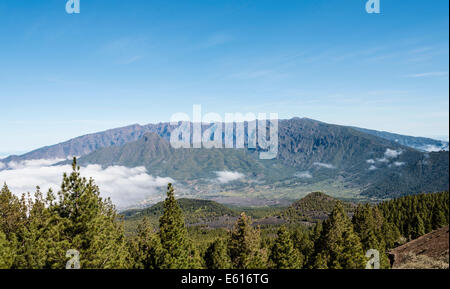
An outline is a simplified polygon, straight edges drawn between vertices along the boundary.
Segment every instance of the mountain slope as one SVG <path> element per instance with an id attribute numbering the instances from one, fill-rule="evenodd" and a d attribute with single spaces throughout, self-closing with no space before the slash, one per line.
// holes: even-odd
<path id="1" fill-rule="evenodd" d="M 281 163 L 277 160 L 269 161 L 260 161 L 256 152 L 252 152 L 244 149 L 175 149 L 170 146 L 169 142 L 153 133 L 147 133 L 140 140 L 118 147 L 110 147 L 101 149 L 79 159 L 79 163 L 83 165 L 90 164 L 100 164 L 104 166 L 119 165 L 130 167 L 145 166 L 149 173 L 160 176 L 169 176 L 178 180 L 182 180 L 204 178 L 213 178 L 217 176 L 215 172 L 222 171 L 250 172 L 254 176 L 262 174 L 282 177 L 283 173 L 277 170 L 273 171 L 273 165 Z M 284 167 L 284 169 L 295 171 L 292 168 Z"/>
<path id="2" fill-rule="evenodd" d="M 428 138 L 420 137 L 416 137 L 397 134 L 383 131 L 379 131 L 361 128 L 356 127 L 352 127 L 353 129 L 370 134 L 389 140 L 396 142 L 402 145 L 417 149 L 418 150 L 431 152 L 432 151 L 449 150 L 449 143 L 445 141 L 437 140 Z"/>
<path id="3" fill-rule="evenodd" d="M 448 191 L 449 187 L 449 151 L 442 151 L 440 152 L 435 152 L 419 154 L 410 152 L 405 152 L 394 162 L 383 164 L 378 168 L 370 172 L 372 176 L 368 175 L 359 181 L 362 183 L 366 182 L 369 186 L 361 193 L 363 195 L 380 199 L 387 198 L 392 198 L 410 194 L 425 192 Z M 373 180 L 377 180 L 375 183 Z"/>
<path id="4" fill-rule="evenodd" d="M 119 146 L 140 139 L 145 133 L 152 132 L 157 133 L 165 138 L 169 138 L 170 132 L 173 128 L 169 123 L 160 123 L 158 124 L 150 124 L 142 126 L 138 124 L 112 129 L 96 133 L 80 136 L 61 143 L 40 148 L 25 154 L 19 156 L 15 155 L 2 159 L 2 162 L 6 164 L 11 161 L 18 161 L 38 159 L 62 159 L 74 156 L 83 156 L 88 154 L 101 148 Z"/>
<path id="5" fill-rule="evenodd" d="M 308 221 L 323 220 L 327 218 L 332 211 L 338 201 L 338 200 L 332 197 L 320 192 L 314 192 L 309 194 L 303 198 L 291 204 L 281 215 L 286 219 L 293 221 Z M 349 202 L 343 202 L 345 210 L 346 208 L 347 213 L 352 214 L 357 205 Z"/>
<path id="6" fill-rule="evenodd" d="M 448 269 L 449 265 L 449 226 L 447 226 L 431 232 L 396 248 L 392 249 L 389 253 L 393 268 L 398 269 L 414 269 L 418 268 L 423 269 L 431 269 L 435 268 L 444 269 Z"/>
<path id="7" fill-rule="evenodd" d="M 176 200 L 184 214 L 187 223 L 197 223 L 201 222 L 212 221 L 220 217 L 227 216 L 234 217 L 239 215 L 238 213 L 221 204 L 208 200 L 192 199 L 182 198 Z M 120 215 L 124 216 L 125 220 L 132 220 L 141 219 L 144 217 L 157 220 L 163 213 L 163 202 L 160 202 L 148 208 L 142 209 L 128 210 L 120 213 Z"/>
<path id="8" fill-rule="evenodd" d="M 327 164 L 337 168 L 353 170 L 353 168 L 360 169 L 361 165 L 366 163 L 367 159 L 379 157 L 383 156 L 387 149 L 395 150 L 414 151 L 414 150 L 391 141 L 358 131 L 348 127 L 330 124 L 308 119 L 293 118 L 287 121 L 280 121 L 279 126 L 279 151 L 278 158 L 283 160 L 289 165 L 304 169 L 312 168 L 320 164 Z"/>
<path id="9" fill-rule="evenodd" d="M 79 159 L 80 164 L 122 165 L 130 167 L 145 166 L 150 174 L 174 178 L 186 193 L 231 203 L 238 203 L 251 200 L 292 200 L 300 198 L 304 193 L 317 190 L 329 191 L 333 196 L 340 192 L 350 192 L 340 197 L 352 198 L 358 195 L 368 198 L 388 198 L 405 194 L 448 190 L 448 152 L 424 153 L 385 139 L 368 134 L 346 127 L 328 124 L 306 119 L 294 119 L 287 121 L 279 121 L 279 149 L 277 158 L 272 160 L 259 160 L 257 151 L 246 149 L 173 149 L 168 142 L 157 134 L 146 134 L 138 140 L 124 145 L 100 149 Z M 219 183 L 214 180 L 219 172 L 223 171 L 243 174 L 241 179 L 229 183 Z"/>
<path id="10" fill-rule="evenodd" d="M 37 149 L 35 150 L 20 156 L 11 156 L 3 160 L 3 162 L 37 159 L 55 159 L 66 158 L 69 156 L 83 156 L 103 147 L 115 146 L 119 146 L 131 141 L 134 141 L 140 138 L 146 130 L 141 126 L 137 124 L 109 130 L 97 133 L 81 136 L 62 143 Z"/>
<path id="11" fill-rule="evenodd" d="M 2 159 L 3 164 L 12 161 L 19 161 L 35 159 L 52 159 L 65 158 L 75 156 L 83 156 L 103 147 L 119 146 L 132 141 L 136 141 L 146 133 L 153 132 L 168 140 L 170 136 L 170 132 L 175 128 L 168 123 L 140 125 L 136 124 L 132 125 L 77 137 L 61 143 L 40 148 L 22 155 L 13 155 L 6 158 Z M 448 142 L 439 141 L 426 138 L 414 137 L 354 127 L 346 127 L 348 128 L 386 139 L 399 144 L 421 150 L 425 150 L 434 147 L 448 150 Z M 291 123 L 297 123 L 297 127 L 301 126 L 301 122 L 305 123 L 312 122 L 326 126 L 327 124 L 304 118 L 295 118 L 288 120 L 279 120 L 280 126 L 289 129 Z"/>
<path id="12" fill-rule="evenodd" d="M 290 120 L 279 120 L 279 143 L 277 159 L 281 161 L 286 166 L 298 169 L 306 169 L 329 168 L 331 173 L 335 169 L 344 169 L 350 172 L 360 169 L 369 158 L 382 158 L 387 149 L 417 153 L 416 151 L 393 142 L 343 126 L 328 124 L 308 119 L 295 118 Z M 254 161 L 248 159 L 248 154 L 257 159 L 257 155 L 254 150 L 234 149 L 172 149 L 165 137 L 158 134 L 161 138 L 154 134 L 145 138 L 141 137 L 135 142 L 129 142 L 122 146 L 105 147 L 80 159 L 87 163 L 97 163 L 107 165 L 117 164 L 129 166 L 145 165 L 149 169 L 160 167 L 163 160 L 169 161 L 167 158 L 174 154 L 183 158 L 184 162 L 188 158 L 198 162 L 208 159 L 200 156 L 214 156 L 220 159 L 214 162 L 221 164 L 225 162 L 223 154 L 231 158 L 237 153 L 249 163 Z"/>
<path id="13" fill-rule="evenodd" d="M 259 149 L 175 149 L 167 142 L 174 127 L 166 123 L 142 126 L 136 125 L 91 135 L 80 137 L 62 144 L 41 149 L 19 157 L 11 157 L 2 162 L 6 163 L 10 160 L 42 157 L 51 158 L 64 157 L 73 153 L 82 157 L 78 159 L 81 165 L 98 164 L 104 166 L 119 165 L 129 167 L 144 166 L 151 175 L 165 177 L 171 177 L 176 181 L 178 191 L 183 195 L 191 197 L 199 197 L 242 206 L 249 206 L 273 204 L 283 205 L 300 198 L 313 191 L 326 191 L 334 197 L 347 198 L 371 198 L 382 199 L 407 194 L 448 190 L 449 186 L 448 152 L 425 153 L 384 138 L 349 127 L 330 124 L 304 118 L 295 118 L 288 120 L 280 120 L 278 134 L 278 153 L 276 159 L 262 160 L 258 157 Z M 221 173 L 226 178 L 220 178 Z"/>

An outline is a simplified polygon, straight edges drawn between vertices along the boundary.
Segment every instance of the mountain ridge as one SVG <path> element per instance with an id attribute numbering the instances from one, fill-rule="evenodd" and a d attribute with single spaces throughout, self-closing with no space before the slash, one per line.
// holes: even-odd
<path id="1" fill-rule="evenodd" d="M 396 142 L 346 126 L 330 124 L 305 118 L 295 118 L 288 120 L 279 120 L 278 125 L 278 153 L 276 159 L 262 160 L 257 157 L 261 148 L 225 149 L 174 149 L 169 142 L 171 132 L 176 126 L 165 123 L 144 125 L 134 125 L 80 137 L 75 141 L 47 147 L 43 151 L 36 150 L 27 155 L 21 156 L 26 159 L 41 156 L 49 156 L 53 152 L 57 154 L 53 158 L 66 154 L 72 150 L 82 154 L 78 161 L 80 165 L 96 164 L 106 167 L 115 165 L 129 167 L 145 166 L 148 174 L 175 179 L 182 196 L 196 197 L 219 201 L 223 203 L 246 205 L 286 204 L 312 191 L 327 191 L 334 197 L 346 198 L 383 199 L 409 194 L 448 190 L 448 151 L 434 152 L 423 152 Z M 233 175 L 231 179 L 220 179 L 218 174 Z"/>
<path id="2" fill-rule="evenodd" d="M 383 199 L 406 194 L 444 190 L 448 190 L 448 152 L 424 153 L 397 143 L 346 127 L 333 125 L 309 120 L 295 119 L 279 123 L 279 148 L 277 158 L 272 160 L 260 160 L 257 156 L 257 151 L 249 149 L 173 149 L 165 139 L 156 134 L 146 134 L 137 141 L 114 147 L 103 148 L 78 159 L 81 165 L 98 164 L 105 166 L 118 165 L 130 167 L 145 166 L 149 174 L 172 178 L 179 182 L 194 196 L 210 197 L 214 200 L 227 195 L 227 199 L 220 198 L 221 202 L 242 202 L 245 195 L 246 200 L 255 199 L 276 200 L 281 198 L 293 200 L 299 197 L 299 193 L 308 188 L 312 191 L 317 190 L 326 190 L 338 186 L 334 193 L 338 191 L 352 191 L 354 196 Z M 221 171 L 238 173 L 242 175 L 241 179 L 225 184 L 213 184 L 216 173 Z"/>
<path id="3" fill-rule="evenodd" d="M 410 136 L 408 135 L 403 135 L 384 131 L 380 131 L 351 126 L 351 128 L 367 133 L 387 139 L 397 142 L 400 144 L 414 148 L 423 151 L 429 152 L 443 150 L 449 151 L 449 142 L 440 140 L 436 140 L 431 138 Z"/>
<path id="4" fill-rule="evenodd" d="M 35 159 L 50 159 L 65 158 L 75 156 L 82 156 L 90 153 L 100 148 L 112 146 L 119 146 L 131 141 L 138 140 L 145 132 L 154 132 L 168 140 L 174 127 L 165 121 L 160 123 L 143 125 L 137 124 L 133 124 L 126 126 L 88 134 L 76 137 L 57 144 L 45 146 L 20 155 L 10 155 L 0 160 L 1 161 L 7 163 L 11 161 L 19 161 Z M 447 142 L 426 138 L 405 136 L 398 134 L 391 133 L 349 126 L 350 128 L 391 140 L 395 136 L 401 136 L 429 142 L 433 144 L 441 143 L 444 144 Z M 289 119 L 279 120 L 280 122 L 292 120 L 301 120 L 325 123 L 307 118 L 301 118 L 296 117 Z M 418 144 L 412 147 L 417 149 Z M 400 143 L 405 145 L 408 143 Z M 448 149 L 448 141 L 447 146 Z"/>

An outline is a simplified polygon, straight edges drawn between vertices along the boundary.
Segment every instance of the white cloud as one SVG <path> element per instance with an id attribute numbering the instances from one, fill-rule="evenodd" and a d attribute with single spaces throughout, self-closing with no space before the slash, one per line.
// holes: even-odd
<path id="1" fill-rule="evenodd" d="M 405 162 L 400 162 L 396 161 L 395 163 L 394 161 L 394 165 L 399 167 L 400 166 L 406 165 L 405 164 Z"/>
<path id="2" fill-rule="evenodd" d="M 312 165 L 318 166 L 324 168 L 330 169 L 334 169 L 335 167 L 331 164 L 316 162 Z"/>
<path id="3" fill-rule="evenodd" d="M 448 150 L 448 145 L 437 146 L 435 145 L 427 145 L 421 148 L 424 149 L 422 150 L 429 152 L 434 152 L 444 150 Z"/>
<path id="4" fill-rule="evenodd" d="M 129 168 L 121 166 L 111 166 L 103 169 L 100 165 L 90 165 L 81 168 L 81 175 L 88 178 L 92 177 L 97 185 L 99 186 L 102 197 L 110 197 L 115 205 L 119 208 L 122 208 L 133 205 L 157 193 L 159 188 L 164 187 L 170 182 L 174 181 L 170 178 L 154 177 L 148 174 L 144 167 Z M 11 191 L 18 195 L 28 192 L 33 193 L 36 186 L 40 186 L 42 191 L 47 191 L 50 187 L 55 191 L 59 190 L 64 172 L 70 173 L 72 169 L 70 165 L 50 166 L 56 160 L 35 160 L 16 163 L 8 170 L 0 171 L 0 183 L 6 182 Z"/>
<path id="5" fill-rule="evenodd" d="M 309 179 L 313 177 L 312 174 L 308 171 L 302 171 L 304 172 L 299 172 L 295 174 L 296 177 L 301 178 L 307 178 Z"/>
<path id="6" fill-rule="evenodd" d="M 393 150 L 388 148 L 384 154 L 386 158 L 395 158 L 402 154 L 402 152 L 400 149 L 399 151 Z"/>
<path id="7" fill-rule="evenodd" d="M 369 170 L 373 171 L 371 170 L 375 170 L 378 168 L 376 166 L 372 165 L 369 167 Z"/>
<path id="8" fill-rule="evenodd" d="M 389 148 L 385 150 L 384 157 L 376 159 L 376 162 L 385 163 L 389 163 L 391 158 L 392 159 L 396 158 L 403 153 L 402 152 L 400 149 L 399 151 L 390 149 Z M 373 160 L 368 160 L 365 162 L 372 164 L 374 163 Z"/>
<path id="9" fill-rule="evenodd" d="M 369 159 L 365 161 L 369 164 L 373 164 L 376 162 L 372 159 Z"/>
<path id="10" fill-rule="evenodd" d="M 17 161 L 12 161 L 7 164 L 8 169 L 16 169 L 31 168 L 35 168 L 43 166 L 49 166 L 65 160 L 67 159 L 37 159 L 35 160 L 28 160 L 16 162 Z"/>
<path id="11" fill-rule="evenodd" d="M 226 183 L 240 179 L 244 177 L 245 177 L 245 175 L 241 173 L 237 172 L 225 171 L 217 171 L 216 173 L 217 177 L 217 181 L 218 181 L 221 183 Z"/>

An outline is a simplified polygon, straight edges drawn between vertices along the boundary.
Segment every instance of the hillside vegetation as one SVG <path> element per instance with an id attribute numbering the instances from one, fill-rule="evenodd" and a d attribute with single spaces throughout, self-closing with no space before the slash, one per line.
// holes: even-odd
<path id="1" fill-rule="evenodd" d="M 447 226 L 433 231 L 398 247 L 397 247 L 390 251 L 390 258 L 393 262 L 393 268 L 398 269 L 449 269 L 449 227 Z"/>
<path id="2" fill-rule="evenodd" d="M 325 220 L 329 215 L 335 207 L 338 200 L 332 197 L 320 192 L 314 192 L 309 194 L 305 197 L 295 202 L 281 214 L 285 218 L 291 221 L 310 221 Z M 356 208 L 355 204 L 348 202 L 343 202 L 344 210 L 351 216 Z"/>
<path id="3" fill-rule="evenodd" d="M 382 200 L 411 194 L 449 190 L 449 151 L 427 153 L 418 151 L 391 141 L 347 127 L 328 124 L 312 120 L 295 118 L 279 122 L 279 143 L 277 159 L 261 160 L 258 156 L 258 150 L 250 149 L 173 149 L 167 139 L 167 135 L 162 136 L 156 133 L 147 133 L 137 140 L 120 146 L 113 146 L 99 149 L 81 158 L 80 164 L 100 164 L 104 166 L 119 165 L 130 167 L 145 166 L 149 174 L 173 178 L 178 182 L 185 195 L 193 198 L 210 199 L 234 205 L 256 206 L 291 203 L 312 191 L 327 191 L 331 196 L 350 199 L 358 198 Z M 231 182 L 216 182 L 217 172 L 238 172 L 243 177 Z"/>
<path id="4" fill-rule="evenodd" d="M 445 191 L 449 189 L 449 151 L 443 151 L 430 153 L 419 151 L 394 140 L 385 134 L 349 127 L 330 124 L 305 118 L 294 118 L 287 120 L 280 120 L 278 126 L 278 153 L 276 159 L 264 160 L 259 159 L 260 146 L 255 149 L 174 149 L 169 142 L 170 134 L 176 126 L 164 123 L 141 126 L 135 125 L 80 137 L 64 143 L 40 149 L 21 156 L 13 156 L 2 161 L 4 169 L 9 169 L 8 162 L 39 158 L 64 158 L 72 154 L 81 155 L 79 165 L 99 164 L 105 167 L 116 165 L 129 167 L 144 166 L 150 175 L 164 177 L 169 177 L 175 180 L 182 195 L 191 198 L 214 200 L 225 204 L 250 207 L 256 206 L 287 205 L 313 191 L 322 191 L 340 199 L 370 201 L 376 201 L 425 192 Z M 240 176 L 232 181 L 219 181 L 217 173 L 231 173 Z M 248 123 L 244 123 L 245 130 L 244 135 L 248 134 Z M 424 140 L 414 139 L 415 144 Z M 69 164 L 70 160 L 59 164 Z M 203 129 L 209 128 L 204 124 Z"/>
<path id="5" fill-rule="evenodd" d="M 243 212 L 234 217 L 231 227 L 213 228 L 203 224 L 187 226 L 185 220 L 192 218 L 206 219 L 234 215 L 234 211 L 213 202 L 198 200 L 182 200 L 184 211 L 175 197 L 174 186 L 168 184 L 166 201 L 144 211 L 127 211 L 124 216 L 119 216 L 110 200 L 100 197 L 100 189 L 93 181 L 81 177 L 80 170 L 74 159 L 71 174 L 64 174 L 61 189 L 56 193 L 49 191 L 44 195 L 38 188 L 33 197 L 24 195 L 21 199 L 11 193 L 6 184 L 0 191 L 0 267 L 19 269 L 29 268 L 52 269 L 63 269 L 67 263 L 67 250 L 78 250 L 80 257 L 80 268 L 114 269 L 119 268 L 150 269 L 194 269 L 205 268 L 262 269 L 266 268 L 277 269 L 341 269 L 364 268 L 367 262 L 365 251 L 375 248 L 380 254 L 380 268 L 391 268 L 386 251 L 438 228 L 449 225 L 449 193 L 422 194 L 404 197 L 376 205 L 359 204 L 350 218 L 344 204 L 320 193 L 314 193 L 291 208 L 297 208 L 300 216 L 306 214 L 300 209 L 328 211 L 334 201 L 334 206 L 326 219 L 305 225 L 301 222 L 275 222 L 282 217 L 274 215 L 263 218 L 275 221 L 253 227 L 253 219 Z M 133 221 L 137 223 L 130 235 L 125 233 L 122 218 L 127 222 Z M 150 218 L 157 219 L 156 223 L 149 222 Z"/>
<path id="6" fill-rule="evenodd" d="M 188 226 L 201 224 L 206 225 L 216 223 L 216 227 L 221 224 L 225 227 L 230 218 L 234 221 L 239 214 L 235 211 L 223 205 L 213 201 L 205 200 L 181 198 L 177 200 L 181 210 L 183 211 L 184 221 Z M 160 202 L 146 209 L 138 209 L 128 210 L 120 213 L 120 215 L 124 217 L 125 223 L 125 228 L 126 232 L 132 234 L 144 217 L 153 225 L 156 226 L 160 217 L 162 216 L 164 211 L 163 202 Z"/>

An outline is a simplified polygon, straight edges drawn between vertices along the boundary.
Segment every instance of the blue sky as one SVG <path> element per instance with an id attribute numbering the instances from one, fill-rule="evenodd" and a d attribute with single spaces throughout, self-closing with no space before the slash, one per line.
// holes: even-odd
<path id="1" fill-rule="evenodd" d="M 445 0 L 381 0 L 381 14 L 366 14 L 364 0 L 273 0 L 157 1 L 81 0 L 81 13 L 69 15 L 65 11 L 66 0 L 1 0 L 0 5 L 0 125 L 0 154 L 22 152 L 63 141 L 84 134 L 130 124 L 168 121 L 174 112 L 192 113 L 192 104 L 201 104 L 204 112 L 277 112 L 281 118 L 307 117 L 328 122 L 423 136 L 448 136 L 449 106 L 449 1 Z"/>

